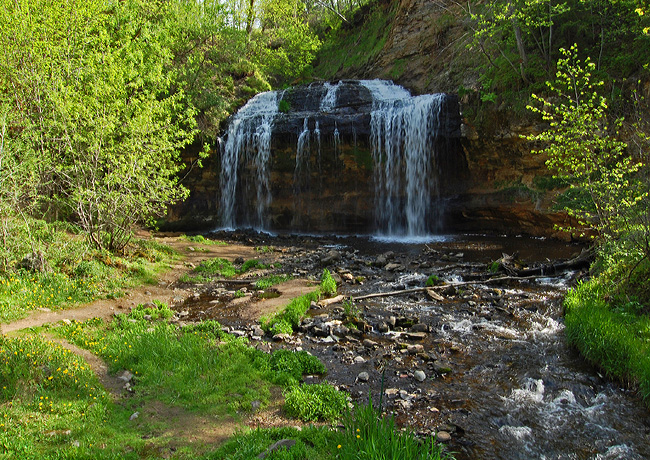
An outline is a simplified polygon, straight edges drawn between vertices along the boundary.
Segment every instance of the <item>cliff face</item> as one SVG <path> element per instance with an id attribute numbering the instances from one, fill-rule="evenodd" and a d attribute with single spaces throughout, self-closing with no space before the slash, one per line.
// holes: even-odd
<path id="1" fill-rule="evenodd" d="M 500 232 L 563 237 L 554 227 L 568 224 L 566 215 L 551 209 L 558 193 L 542 155 L 532 154 L 529 144 L 520 137 L 536 130 L 531 122 L 514 118 L 512 108 L 481 102 L 478 97 L 480 85 L 476 70 L 483 59 L 478 50 L 467 48 L 471 34 L 467 20 L 467 5 L 448 0 L 400 0 L 396 2 L 383 0 L 374 13 L 369 9 L 358 18 L 349 33 L 351 50 L 318 65 L 329 65 L 334 71 L 324 75 L 333 81 L 355 78 L 392 80 L 408 89 L 414 94 L 459 93 L 460 111 L 465 114 L 459 135 L 451 136 L 460 159 L 441 175 L 443 182 L 441 200 L 445 209 L 444 231 Z M 342 98 L 350 100 L 337 116 L 322 114 L 318 119 L 321 139 L 318 153 L 312 136 L 310 159 L 302 168 L 297 168 L 296 151 L 305 118 L 312 134 L 316 131 L 315 118 L 300 112 L 307 109 L 318 112 L 322 94 L 290 91 L 284 96 L 291 110 L 276 117 L 272 146 L 270 181 L 272 200 L 268 214 L 268 227 L 275 229 L 292 228 L 307 231 L 371 231 L 376 223 L 374 216 L 373 163 L 368 127 L 370 102 L 365 94 L 353 85 L 341 89 Z M 203 170 L 195 171 L 184 180 L 192 192 L 189 201 L 170 210 L 169 221 L 188 228 L 213 228 L 219 225 L 221 153 L 215 151 Z M 242 180 L 236 190 L 239 202 L 254 202 L 256 184 Z M 236 221 L 256 225 L 239 205 Z M 451 181 L 449 171 L 462 168 L 462 173 Z M 340 138 L 336 143 L 332 133 L 338 126 Z M 254 175 L 250 164 L 242 169 Z M 361 58 L 352 55 L 356 46 Z M 368 21 L 378 21 L 384 23 L 373 26 Z M 186 160 L 191 160 L 192 154 L 188 152 Z"/>
<path id="2" fill-rule="evenodd" d="M 536 126 L 529 120 L 518 120 L 512 108 L 485 103 L 480 108 L 483 118 L 478 122 L 474 116 L 482 102 L 478 99 L 479 75 L 476 70 L 485 60 L 479 50 L 468 47 L 471 36 L 468 20 L 468 10 L 472 2 L 463 4 L 448 0 L 401 0 L 397 2 L 383 2 L 384 13 L 392 12 L 394 16 L 382 47 L 372 59 L 359 66 L 342 66 L 333 78 L 380 78 L 391 79 L 416 94 L 443 92 L 457 93 L 462 90 L 460 96 L 461 110 L 464 114 L 462 145 L 469 172 L 468 186 L 447 207 L 447 222 L 452 229 L 464 231 L 501 231 L 511 233 L 521 232 L 534 235 L 564 237 L 568 235 L 555 231 L 554 226 L 568 224 L 566 214 L 552 210 L 554 200 L 559 192 L 554 187 L 543 155 L 531 153 L 531 146 L 519 136 L 535 132 Z"/>

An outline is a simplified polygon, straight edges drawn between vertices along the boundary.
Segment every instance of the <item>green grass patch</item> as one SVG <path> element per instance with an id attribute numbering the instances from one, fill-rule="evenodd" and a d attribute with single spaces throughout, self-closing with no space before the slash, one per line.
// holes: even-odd
<path id="1" fill-rule="evenodd" d="M 270 362 L 270 367 L 275 373 L 275 382 L 283 386 L 289 386 L 294 385 L 301 381 L 303 375 L 310 374 L 317 374 L 322 375 L 327 372 L 325 367 L 321 361 L 316 357 L 304 351 L 295 352 L 287 350 L 281 349 L 276 351 L 271 355 Z"/>
<path id="2" fill-rule="evenodd" d="M 271 460 L 329 460 L 337 457 L 341 436 L 338 432 L 322 427 L 309 426 L 300 430 L 288 427 L 264 429 L 247 430 L 237 435 L 227 442 L 218 450 L 207 458 L 211 460 L 249 460 L 257 458 L 276 442 L 285 439 L 295 440 L 296 444 L 288 449 L 283 449 L 270 454 L 266 459 Z"/>
<path id="3" fill-rule="evenodd" d="M 348 397 L 346 394 L 339 391 L 332 385 L 325 383 L 323 384 L 299 385 L 291 386 L 284 392 L 285 402 L 285 412 L 292 417 L 296 417 L 308 422 L 321 420 L 332 422 L 340 418 L 347 409 Z"/>
<path id="4" fill-rule="evenodd" d="M 279 284 L 283 283 L 294 278 L 290 275 L 282 274 L 280 275 L 271 275 L 264 277 L 259 280 L 255 282 L 255 288 L 263 290 L 268 289 L 273 286 Z"/>
<path id="5" fill-rule="evenodd" d="M 337 289 L 336 283 L 328 269 L 324 269 L 321 279 L 321 283 L 317 289 L 311 292 L 291 300 L 289 304 L 281 311 L 269 317 L 263 317 L 261 320 L 261 326 L 263 330 L 276 334 L 284 333 L 291 334 L 296 330 L 299 325 L 301 320 L 309 309 L 312 301 L 318 301 L 322 293 L 329 295 L 335 294 Z"/>
<path id="6" fill-rule="evenodd" d="M 179 239 L 191 242 L 205 245 L 209 245 L 226 246 L 228 243 L 218 240 L 213 240 L 206 238 L 202 235 L 194 235 L 190 236 L 186 235 L 180 235 Z"/>
<path id="7" fill-rule="evenodd" d="M 62 346 L 34 335 L 18 338 L 0 337 L 0 450 L 0 459 L 71 458 L 116 459 L 120 458 L 131 459 L 143 458 L 144 441 L 142 435 L 129 422 L 130 410 L 114 404 L 84 360 L 66 350 Z"/>
<path id="8" fill-rule="evenodd" d="M 565 299 L 566 316 L 565 320 L 567 338 L 572 345 L 576 346 L 586 359 L 603 370 L 609 377 L 637 384 L 646 403 L 650 405 L 650 318 L 642 310 L 637 302 L 613 303 L 607 294 L 611 291 L 602 279 L 593 279 L 588 282 L 582 283 L 568 293 Z"/>
<path id="9" fill-rule="evenodd" d="M 74 323 L 60 327 L 57 331 L 70 341 L 93 352 L 103 358 L 108 363 L 111 373 L 127 369 L 135 375 L 136 396 L 141 400 L 156 399 L 170 405 L 178 405 L 212 415 L 235 415 L 242 410 L 249 410 L 253 401 L 267 402 L 270 394 L 269 356 L 247 345 L 246 341 L 223 334 L 219 322 L 207 321 L 197 325 L 182 327 L 165 322 L 167 307 L 160 303 L 158 321 L 153 322 L 141 320 L 147 308 L 136 308 L 130 315 L 118 315 L 108 327 L 94 320 L 83 323 Z"/>
<path id="10" fill-rule="evenodd" d="M 185 274 L 180 277 L 179 281 L 187 283 L 203 283 L 210 282 L 214 277 L 231 278 L 245 273 L 254 269 L 267 269 L 273 266 L 269 264 L 264 264 L 260 261 L 256 259 L 251 259 L 244 262 L 239 269 L 231 262 L 222 258 L 215 258 L 203 262 L 194 269 L 191 274 Z"/>
<path id="11" fill-rule="evenodd" d="M 152 240 L 135 240 L 121 256 L 90 250 L 84 254 L 71 251 L 70 259 L 44 254 L 51 270 L 42 272 L 33 272 L 25 270 L 11 271 L 0 275 L 0 322 L 8 322 L 27 316 L 29 312 L 38 309 L 61 310 L 100 298 L 121 296 L 123 289 L 140 284 L 154 284 L 159 273 L 168 268 L 170 262 L 176 255 L 172 248 Z"/>
<path id="12" fill-rule="evenodd" d="M 394 417 L 381 417 L 379 411 L 375 409 L 370 401 L 367 405 L 357 406 L 344 420 L 344 433 L 340 445 L 338 458 L 345 459 L 373 460 L 377 459 L 405 460 L 430 460 L 453 459 L 452 455 L 444 452 L 444 448 L 431 437 L 423 441 L 417 438 L 411 430 L 402 431 L 396 426 Z"/>

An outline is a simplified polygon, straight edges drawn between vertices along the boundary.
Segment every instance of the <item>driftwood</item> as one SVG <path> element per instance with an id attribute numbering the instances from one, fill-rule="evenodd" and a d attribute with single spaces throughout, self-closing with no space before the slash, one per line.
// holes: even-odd
<path id="1" fill-rule="evenodd" d="M 471 281 L 435 286 L 408 289 L 379 293 L 369 294 L 352 298 L 353 301 L 373 298 L 394 296 L 413 293 L 440 290 L 444 290 L 451 287 L 456 288 L 470 285 L 485 284 L 506 281 L 520 281 L 536 279 L 547 276 L 549 275 L 540 275 L 538 276 L 525 276 L 521 277 L 517 276 L 506 276 L 484 280 Z"/>
<path id="2" fill-rule="evenodd" d="M 544 264 L 538 267 L 520 269 L 515 264 L 516 255 L 509 256 L 505 253 L 499 261 L 499 268 L 502 269 L 511 276 L 523 277 L 530 276 L 550 276 L 570 270 L 588 268 L 593 260 L 593 251 L 589 250 L 584 250 L 576 257 L 569 260 Z"/>
<path id="3" fill-rule="evenodd" d="M 213 281 L 216 283 L 235 285 L 250 285 L 254 284 L 259 280 L 253 279 L 246 280 L 238 279 L 218 279 Z"/>

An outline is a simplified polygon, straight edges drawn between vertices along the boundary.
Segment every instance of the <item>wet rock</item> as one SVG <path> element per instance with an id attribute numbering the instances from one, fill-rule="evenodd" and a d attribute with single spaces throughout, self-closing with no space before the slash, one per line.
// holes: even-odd
<path id="1" fill-rule="evenodd" d="M 385 265 L 384 268 L 387 271 L 400 271 L 404 270 L 404 266 L 398 263 L 389 263 Z"/>
<path id="2" fill-rule="evenodd" d="M 451 441 L 451 436 L 448 432 L 444 431 L 439 431 L 436 435 L 436 439 L 438 442 L 445 443 Z"/>
<path id="3" fill-rule="evenodd" d="M 410 329 L 411 332 L 429 332 L 429 327 L 425 324 L 421 323 L 417 323 L 419 324 L 414 324 Z"/>
<path id="4" fill-rule="evenodd" d="M 354 363 L 356 364 L 360 364 L 365 363 L 365 359 L 364 358 L 360 356 L 356 356 L 354 359 Z"/>
<path id="5" fill-rule="evenodd" d="M 419 322 L 419 319 L 416 317 L 400 317 L 395 320 L 395 326 L 397 327 L 406 328 L 410 328 L 415 324 Z"/>
<path id="6" fill-rule="evenodd" d="M 340 252 L 336 250 L 331 250 L 326 253 L 326 254 L 322 256 L 320 260 L 320 264 L 323 266 L 327 266 L 332 265 L 336 262 L 341 260 L 342 257 Z"/>
<path id="7" fill-rule="evenodd" d="M 387 323 L 385 322 L 380 322 L 377 326 L 376 328 L 378 332 L 383 333 L 389 332 L 390 329 Z"/>
<path id="8" fill-rule="evenodd" d="M 455 296 L 457 293 L 456 287 L 449 285 L 442 291 L 442 294 L 448 297 L 453 296 Z"/>
<path id="9" fill-rule="evenodd" d="M 409 332 L 405 334 L 406 338 L 410 340 L 420 341 L 425 339 L 427 335 L 427 333 L 423 332 Z"/>
<path id="10" fill-rule="evenodd" d="M 364 339 L 362 343 L 364 347 L 369 348 L 374 348 L 379 345 L 378 344 L 378 343 L 373 341 L 369 339 Z"/>
<path id="11" fill-rule="evenodd" d="M 252 329 L 252 336 L 255 337 L 263 337 L 265 334 L 264 330 L 258 325 L 254 325 Z"/>
<path id="12" fill-rule="evenodd" d="M 421 344 L 418 344 L 414 345 L 407 345 L 406 349 L 409 354 L 415 355 L 424 352 L 424 348 Z"/>
<path id="13" fill-rule="evenodd" d="M 445 374 L 450 373 L 453 371 L 452 370 L 448 363 L 446 363 L 439 361 L 435 361 L 432 366 L 435 372 L 439 374 Z"/>
<path id="14" fill-rule="evenodd" d="M 421 371 L 422 370 L 418 370 L 414 372 L 414 378 L 419 382 L 423 382 L 426 380 L 426 376 L 425 372 Z"/>
<path id="15" fill-rule="evenodd" d="M 363 382 L 368 382 L 370 377 L 369 378 L 369 374 L 366 372 L 362 372 L 358 374 L 357 379 L 358 381 Z"/>

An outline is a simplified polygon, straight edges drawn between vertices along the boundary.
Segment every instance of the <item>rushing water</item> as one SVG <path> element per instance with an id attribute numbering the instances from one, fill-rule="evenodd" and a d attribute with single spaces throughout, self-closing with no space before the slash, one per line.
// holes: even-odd
<path id="1" fill-rule="evenodd" d="M 365 132 L 372 149 L 376 234 L 383 237 L 423 238 L 439 230 L 441 212 L 438 180 L 440 173 L 436 139 L 445 120 L 441 120 L 441 111 L 447 95 L 439 94 L 412 97 L 407 90 L 388 81 L 378 80 L 346 82 L 346 91 L 342 90 L 344 82 L 317 84 L 303 89 L 305 97 L 295 103 L 305 105 L 292 107 L 293 114 L 279 114 L 278 106 L 282 96 L 277 92 L 262 93 L 247 103 L 231 120 L 223 143 L 221 168 L 221 223 L 224 228 L 251 226 L 260 229 L 269 229 L 267 215 L 272 199 L 269 166 L 272 162 L 273 152 L 274 121 L 281 115 L 284 121 L 292 116 L 301 117 L 302 129 L 296 132 L 295 163 L 293 178 L 294 204 L 294 219 L 291 224 L 299 225 L 300 213 L 305 212 L 306 192 L 314 179 L 310 164 L 318 165 L 319 180 L 322 180 L 322 148 L 324 144 L 333 146 L 332 153 L 338 162 L 342 152 L 342 134 L 336 121 L 344 120 L 347 136 L 354 139 L 353 151 L 357 154 L 357 129 Z M 342 94 L 355 95 L 358 106 L 349 106 Z M 351 113 L 370 115 L 344 118 Z M 243 179 L 247 180 L 245 188 L 239 184 Z M 246 188 L 256 190 L 254 194 L 247 193 Z M 254 214 L 246 210 L 253 204 Z M 317 155 L 316 161 L 311 161 L 314 151 Z"/>
<path id="2" fill-rule="evenodd" d="M 265 212 L 271 201 L 271 196 L 269 184 L 269 161 L 271 153 L 271 140 L 274 118 L 278 114 L 279 92 L 268 92 L 259 94 L 253 98 L 234 116 L 229 125 L 222 151 L 222 163 L 220 180 L 221 184 L 221 223 L 224 228 L 234 228 L 241 223 L 236 221 L 236 206 L 237 188 L 240 160 L 243 155 L 252 162 L 256 194 L 256 221 L 245 223 L 261 229 L 266 228 Z"/>
<path id="3" fill-rule="evenodd" d="M 379 332 L 375 329 L 356 339 L 341 336 L 336 344 L 300 332 L 298 345 L 321 358 L 328 369 L 327 380 L 347 390 L 361 404 L 372 393 L 376 404 L 380 391 L 384 389 L 383 410 L 395 413 L 399 422 L 423 433 L 447 430 L 453 436 L 449 446 L 458 460 L 638 460 L 650 458 L 650 413 L 636 394 L 603 377 L 566 344 L 561 299 L 574 274 L 561 277 L 485 285 L 466 285 L 441 301 L 431 301 L 422 295 L 390 297 L 354 302 L 371 326 L 392 317 L 416 317 L 430 329 L 425 339 L 416 343 L 399 336 L 400 331 Z M 503 253 L 519 252 L 521 258 L 529 263 L 575 256 L 581 249 L 544 239 L 450 235 L 437 241 L 421 244 L 383 243 L 365 238 L 309 237 L 261 237 L 257 245 L 287 246 L 282 265 L 317 276 L 322 272 L 321 257 L 333 248 L 342 254 L 335 268 L 365 278 L 363 284 L 342 284 L 338 290 L 351 296 L 423 285 L 430 273 L 455 284 L 469 278 L 475 270 L 485 274 L 485 267 Z M 378 256 L 392 251 L 391 261 L 403 267 L 394 272 L 374 266 Z M 400 344 L 421 344 L 430 361 L 408 353 Z M 440 375 L 434 371 L 433 361 L 449 367 L 452 372 Z M 419 383 L 411 376 L 416 369 L 425 370 L 427 379 Z M 220 316 L 214 316 L 225 325 L 233 314 L 225 308 Z M 367 384 L 356 379 L 362 370 L 370 374 Z M 363 338 L 380 344 L 373 349 L 362 345 Z M 214 307 L 206 298 L 200 309 L 206 312 Z M 389 399 L 387 390 L 399 389 L 397 398 Z M 361 364 L 354 361 L 356 355 L 365 358 Z M 324 312 L 328 321 L 333 313 Z"/>

